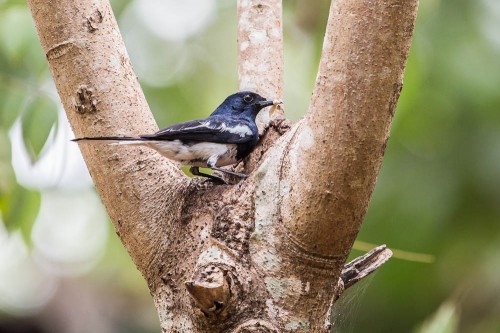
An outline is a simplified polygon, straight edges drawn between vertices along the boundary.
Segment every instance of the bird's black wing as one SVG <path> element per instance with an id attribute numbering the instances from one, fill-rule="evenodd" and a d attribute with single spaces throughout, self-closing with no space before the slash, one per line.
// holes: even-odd
<path id="1" fill-rule="evenodd" d="M 174 140 L 221 143 L 245 143 L 253 140 L 258 133 L 255 124 L 248 120 L 224 116 L 212 116 L 204 119 L 188 121 L 167 127 L 153 134 L 143 135 L 140 137 L 147 140 Z"/>

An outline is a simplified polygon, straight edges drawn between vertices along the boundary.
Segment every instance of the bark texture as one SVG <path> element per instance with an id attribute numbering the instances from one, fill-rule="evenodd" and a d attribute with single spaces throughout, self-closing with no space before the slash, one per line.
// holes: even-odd
<path id="1" fill-rule="evenodd" d="M 158 311 L 163 332 L 325 332 L 330 330 L 329 308 L 343 290 L 374 270 L 390 257 L 390 250 L 379 248 L 343 267 L 361 224 L 379 169 L 397 99 L 402 86 L 402 77 L 411 39 L 418 0 L 333 0 L 316 84 L 307 116 L 294 125 L 283 119 L 283 109 L 277 110 L 274 120 L 264 117 L 259 120 L 262 137 L 257 150 L 237 168 L 250 173 L 248 178 L 236 184 L 219 186 L 186 177 L 174 164 L 145 148 L 106 145 L 91 142 L 80 145 L 84 158 L 117 232 L 147 282 Z M 31 11 L 59 93 L 76 136 L 136 135 L 155 131 L 157 127 L 134 74 L 109 4 L 106 0 L 29 0 Z M 283 98 L 283 62 L 281 0 L 239 0 L 238 5 L 239 88 L 254 90 L 269 98 Z"/>
<path id="2" fill-rule="evenodd" d="M 241 0 L 237 2 L 238 26 L 238 68 L 239 90 L 249 90 L 254 91 L 264 96 L 272 96 L 277 99 L 283 99 L 284 80 L 283 75 L 283 64 L 284 60 L 283 49 L 282 6 L 281 0 Z M 261 112 L 258 116 L 257 123 L 261 131 L 269 123 L 270 119 L 268 112 Z M 283 117 L 283 110 L 279 108 L 276 116 Z"/>

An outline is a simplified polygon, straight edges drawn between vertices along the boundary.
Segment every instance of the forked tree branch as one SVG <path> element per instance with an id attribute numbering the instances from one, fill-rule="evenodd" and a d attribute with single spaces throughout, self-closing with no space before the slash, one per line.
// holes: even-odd
<path id="1" fill-rule="evenodd" d="M 216 186 L 189 179 L 171 163 L 150 150 L 94 144 L 81 144 L 81 150 L 99 192 L 118 234 L 147 282 L 159 314 L 163 332 L 270 332 L 293 331 L 324 332 L 330 300 L 342 292 L 339 281 L 344 264 L 365 213 L 384 151 L 390 124 L 402 83 L 402 76 L 411 38 L 418 0 L 333 0 L 315 89 L 307 116 L 287 131 L 289 125 L 271 125 L 257 149 L 243 165 L 250 177 L 234 186 Z M 60 96 L 76 136 L 136 135 L 153 131 L 157 128 L 132 69 L 109 4 L 106 0 L 28 0 Z M 281 0 L 239 0 L 238 5 L 239 88 L 255 90 L 268 98 L 283 98 L 283 50 Z M 391 253 L 384 250 L 358 260 L 369 270 L 352 271 L 348 265 L 343 272 L 355 272 L 357 279 L 386 260 Z M 268 121 L 264 116 L 259 129 Z"/>

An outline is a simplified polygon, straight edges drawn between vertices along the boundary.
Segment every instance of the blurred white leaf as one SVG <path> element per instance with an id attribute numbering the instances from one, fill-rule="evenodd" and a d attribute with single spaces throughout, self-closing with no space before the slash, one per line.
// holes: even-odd
<path id="1" fill-rule="evenodd" d="M 141 0 L 139 1 L 134 1 L 132 5 L 137 12 L 139 17 L 142 21 L 153 33 L 166 40 L 175 41 L 183 40 L 195 34 L 203 29 L 211 20 L 215 14 L 216 4 L 214 0 L 186 0 L 182 1 L 172 0 Z"/>

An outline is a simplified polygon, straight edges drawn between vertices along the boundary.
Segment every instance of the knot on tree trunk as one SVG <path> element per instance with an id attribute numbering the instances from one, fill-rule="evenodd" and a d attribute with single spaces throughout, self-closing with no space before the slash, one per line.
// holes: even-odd
<path id="1" fill-rule="evenodd" d="M 201 267 L 196 271 L 192 281 L 187 281 L 185 284 L 186 288 L 196 305 L 206 318 L 213 321 L 222 320 L 227 317 L 228 309 L 230 307 L 232 279 L 229 272 L 216 264 L 212 264 Z"/>
<path id="2" fill-rule="evenodd" d="M 185 286 L 192 300 L 192 305 L 202 322 L 209 322 L 213 325 L 220 326 L 226 326 L 230 324 L 225 321 L 238 312 L 238 304 L 243 300 L 242 294 L 240 270 L 230 250 L 218 242 L 214 242 L 211 246 L 201 253 L 199 257 L 190 281 L 185 282 Z"/>

